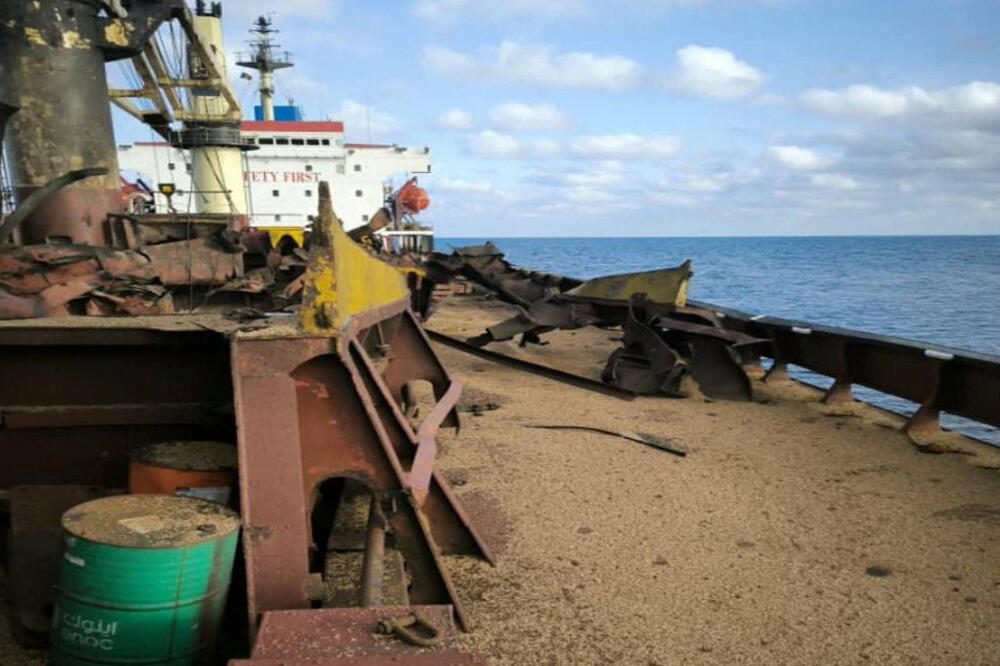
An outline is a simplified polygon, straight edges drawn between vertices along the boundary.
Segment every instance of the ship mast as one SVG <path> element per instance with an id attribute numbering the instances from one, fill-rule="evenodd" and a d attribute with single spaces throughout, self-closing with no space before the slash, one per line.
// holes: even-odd
<path id="1" fill-rule="evenodd" d="M 280 45 L 274 42 L 271 36 L 279 31 L 272 28 L 272 20 L 267 16 L 261 15 L 257 19 L 250 31 L 253 36 L 249 43 L 252 49 L 250 53 L 239 55 L 237 65 L 242 67 L 259 71 L 259 89 L 262 112 L 262 120 L 274 121 L 273 97 L 274 91 L 272 76 L 274 71 L 294 66 L 289 52 L 285 51 L 279 54 L 276 50 Z"/>

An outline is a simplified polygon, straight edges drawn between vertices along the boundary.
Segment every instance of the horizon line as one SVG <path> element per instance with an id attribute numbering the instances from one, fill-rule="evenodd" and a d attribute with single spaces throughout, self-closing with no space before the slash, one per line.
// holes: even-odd
<path id="1" fill-rule="evenodd" d="M 574 236 L 544 235 L 536 236 L 492 235 L 434 235 L 437 239 L 460 238 L 478 239 L 480 238 L 497 239 L 646 239 L 675 238 L 825 238 L 965 238 L 1000 237 L 1000 232 L 996 233 L 918 234 L 811 234 L 789 235 L 620 235 Z"/>

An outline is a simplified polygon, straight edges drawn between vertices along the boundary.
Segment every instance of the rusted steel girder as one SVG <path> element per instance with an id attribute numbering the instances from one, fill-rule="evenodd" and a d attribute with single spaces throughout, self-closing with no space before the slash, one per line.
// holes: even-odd
<path id="1" fill-rule="evenodd" d="M 311 607 L 309 557 L 314 545 L 309 523 L 320 484 L 333 477 L 352 478 L 372 489 L 386 517 L 389 537 L 404 555 L 412 582 L 410 597 L 413 603 L 455 604 L 462 627 L 469 626 L 455 590 L 440 562 L 440 554 L 457 553 L 492 557 L 445 481 L 433 468 L 436 429 L 457 424 L 455 406 L 461 387 L 441 366 L 404 299 L 354 316 L 338 337 L 306 336 L 287 324 L 276 323 L 259 330 L 241 333 L 239 324 L 219 318 L 172 316 L 149 318 L 114 318 L 96 326 L 74 318 L 0 323 L 0 417 L 0 488 L 25 483 L 81 483 L 120 488 L 126 473 L 129 450 L 146 443 L 184 439 L 239 440 L 240 480 L 250 624 L 265 610 Z M 436 399 L 419 424 L 411 424 L 413 383 L 426 382 Z"/>
<path id="2" fill-rule="evenodd" d="M 416 604 L 452 604 L 462 627 L 470 626 L 439 557 L 443 552 L 491 556 L 446 483 L 433 469 L 436 452 L 435 434 L 441 426 L 458 428 L 457 402 L 462 387 L 441 365 L 411 310 L 402 274 L 359 248 L 340 227 L 332 208 L 327 182 L 319 187 L 319 211 L 303 287 L 304 296 L 296 327 L 284 333 L 236 335 L 232 343 L 234 409 L 239 440 L 241 500 L 247 568 L 249 620 L 252 628 L 263 611 L 309 607 L 312 602 L 310 553 L 326 544 L 314 544 L 309 521 L 325 482 L 345 478 L 365 484 L 380 507 L 395 545 L 403 553 L 411 579 L 409 598 Z M 416 384 L 427 383 L 435 400 L 418 425 L 409 418 L 416 413 Z"/>
<path id="3" fill-rule="evenodd" d="M 444 480 L 433 470 L 434 436 L 440 426 L 458 426 L 455 406 L 461 387 L 440 364 L 404 300 L 352 316 L 345 331 L 336 338 L 314 337 L 258 338 L 252 335 L 236 335 L 232 347 L 236 423 L 239 434 L 241 491 L 248 584 L 248 611 L 252 627 L 262 611 L 309 607 L 309 555 L 312 544 L 308 519 L 319 485 L 330 478 L 349 478 L 365 484 L 376 495 L 398 548 L 403 552 L 412 581 L 410 596 L 413 603 L 454 605 L 461 627 L 469 626 L 453 586 L 439 559 L 442 552 L 492 557 Z M 416 381 L 429 382 L 438 401 L 415 429 L 404 413 L 404 388 Z"/>

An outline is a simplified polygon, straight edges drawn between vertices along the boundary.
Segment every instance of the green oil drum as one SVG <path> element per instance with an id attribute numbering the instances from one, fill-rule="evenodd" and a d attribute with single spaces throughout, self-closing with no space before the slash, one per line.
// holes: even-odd
<path id="1" fill-rule="evenodd" d="M 75 506 L 63 515 L 64 545 L 54 611 L 50 665 L 55 666 L 78 666 L 100 664 L 135 664 L 182 666 L 202 664 L 211 654 L 226 601 L 239 527 L 238 515 L 227 507 L 201 499 L 166 495 L 121 495 L 94 500 Z"/>

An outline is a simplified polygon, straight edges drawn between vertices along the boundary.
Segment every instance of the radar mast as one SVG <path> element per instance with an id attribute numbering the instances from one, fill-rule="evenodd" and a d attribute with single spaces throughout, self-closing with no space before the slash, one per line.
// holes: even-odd
<path id="1" fill-rule="evenodd" d="M 271 37 L 279 31 L 273 28 L 271 17 L 261 14 L 254 23 L 250 31 L 253 36 L 249 42 L 251 49 L 249 53 L 238 54 L 237 66 L 257 70 L 259 74 L 259 90 L 263 121 L 274 121 L 274 107 L 273 102 L 274 90 L 272 74 L 276 70 L 292 67 L 291 54 L 286 51 L 278 51 L 280 46 Z"/>

